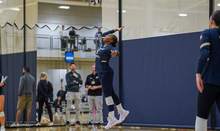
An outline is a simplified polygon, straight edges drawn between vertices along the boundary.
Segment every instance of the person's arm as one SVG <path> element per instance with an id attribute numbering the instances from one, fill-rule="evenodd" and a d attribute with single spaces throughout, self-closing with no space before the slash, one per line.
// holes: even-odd
<path id="1" fill-rule="evenodd" d="M 104 37 L 109 34 L 111 34 L 115 32 L 115 29 L 108 31 L 102 34 L 101 36 Z"/>
<path id="2" fill-rule="evenodd" d="M 22 77 L 20 79 L 18 92 L 18 96 L 21 96 L 22 94 L 22 92 L 24 88 L 24 83 Z"/>
<path id="3" fill-rule="evenodd" d="M 199 58 L 197 72 L 197 74 L 202 74 L 203 71 L 209 57 L 210 43 L 209 37 L 209 33 L 208 30 L 206 30 L 202 32 L 201 39 L 200 53 Z"/>
<path id="4" fill-rule="evenodd" d="M 56 99 L 53 104 L 53 107 L 56 107 L 58 102 L 58 99 Z"/>
<path id="5" fill-rule="evenodd" d="M 0 87 L 4 87 L 6 84 L 6 82 L 2 82 L 4 83 L 0 83 Z"/>
<path id="6" fill-rule="evenodd" d="M 200 53 L 198 62 L 198 66 L 196 76 L 196 81 L 198 90 L 202 93 L 204 88 L 202 78 L 201 80 L 201 75 L 208 60 L 209 56 L 210 46 L 209 31 L 210 30 L 207 30 L 203 31 L 201 36 L 200 37 L 201 44 L 200 49 Z"/>
<path id="7" fill-rule="evenodd" d="M 83 83 L 82 78 L 81 80 L 81 76 L 78 72 L 78 77 L 76 79 L 81 86 Z"/>
<path id="8" fill-rule="evenodd" d="M 36 93 L 36 82 L 34 78 L 34 80 L 33 83 L 34 81 L 33 86 L 33 94 Z"/>
<path id="9" fill-rule="evenodd" d="M 89 82 L 89 75 L 88 75 L 85 83 L 85 87 L 89 89 L 91 88 L 91 84 Z"/>
<path id="10" fill-rule="evenodd" d="M 53 95 L 53 87 L 52 83 L 48 81 L 50 83 L 48 83 L 50 86 L 50 91 L 48 96 L 51 98 Z"/>
<path id="11" fill-rule="evenodd" d="M 57 92 L 57 98 L 59 95 L 60 91 Z"/>
<path id="12" fill-rule="evenodd" d="M 117 31 L 121 31 L 124 27 L 123 25 L 121 28 L 119 28 L 112 30 L 106 32 L 101 35 L 101 37 L 105 37 L 106 35 L 111 34 Z M 104 42 L 102 38 L 102 46 L 104 46 Z"/>
<path id="13" fill-rule="evenodd" d="M 73 37 L 71 35 L 71 31 L 69 31 L 69 37 Z"/>
<path id="14" fill-rule="evenodd" d="M 112 47 L 111 49 L 111 53 L 112 57 L 119 56 L 120 54 L 120 52 Z"/>
<path id="15" fill-rule="evenodd" d="M 102 89 L 102 85 L 97 86 L 93 87 L 95 89 Z"/>
<path id="16" fill-rule="evenodd" d="M 105 35 L 111 34 L 117 31 L 121 31 L 124 27 L 123 25 L 121 28 L 114 29 L 106 32 L 102 34 L 102 37 L 107 36 Z"/>
<path id="17" fill-rule="evenodd" d="M 67 88 L 70 86 L 76 85 L 76 82 L 71 81 L 69 77 L 70 77 L 68 72 L 66 75 L 66 78 Z"/>

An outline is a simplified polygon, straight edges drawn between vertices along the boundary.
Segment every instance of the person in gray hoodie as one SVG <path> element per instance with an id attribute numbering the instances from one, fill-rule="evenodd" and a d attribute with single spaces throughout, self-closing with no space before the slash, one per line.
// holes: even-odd
<path id="1" fill-rule="evenodd" d="M 70 110 L 73 99 L 75 103 L 76 117 L 76 123 L 74 123 L 78 125 L 82 124 L 80 122 L 80 101 L 81 101 L 79 89 L 79 85 L 82 85 L 83 83 L 82 78 L 81 80 L 81 75 L 74 70 L 76 70 L 76 66 L 75 63 L 71 63 L 70 66 L 71 71 L 70 72 L 66 74 L 66 79 L 67 87 L 66 91 L 67 91 L 66 97 L 67 101 L 66 120 L 67 120 L 66 125 L 69 126 L 70 124 L 69 120 L 70 114 Z"/>
<path id="2" fill-rule="evenodd" d="M 29 122 L 31 117 L 31 112 L 33 97 L 33 95 L 36 89 L 36 82 L 34 77 L 30 74 L 29 75 L 30 69 L 29 67 L 24 67 L 23 70 L 23 76 L 20 77 L 19 87 L 18 92 L 18 97 L 17 112 L 16 119 L 15 123 L 10 126 L 13 127 L 19 127 L 19 120 L 21 116 L 22 110 L 26 109 L 25 108 L 26 106 L 27 110 L 27 122 L 26 126 L 30 126 Z"/>

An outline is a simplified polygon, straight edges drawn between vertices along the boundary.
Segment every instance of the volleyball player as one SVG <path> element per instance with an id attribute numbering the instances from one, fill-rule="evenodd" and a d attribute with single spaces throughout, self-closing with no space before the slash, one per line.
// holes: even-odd
<path id="1" fill-rule="evenodd" d="M 106 125 L 105 129 L 109 129 L 113 127 L 113 126 L 123 122 L 129 113 L 129 111 L 123 109 L 123 108 L 120 101 L 119 101 L 118 97 L 115 93 L 113 87 L 113 77 L 114 73 L 113 69 L 109 66 L 109 62 L 111 58 L 119 55 L 119 52 L 115 49 L 118 41 L 116 36 L 111 33 L 113 33 L 117 31 L 121 31 L 124 27 L 123 27 L 103 33 L 102 37 L 104 37 L 104 39 L 102 41 L 102 46 L 96 53 L 96 67 L 95 71 L 99 74 L 99 78 L 102 85 L 102 87 L 105 98 L 106 103 L 108 107 L 109 112 L 107 120 L 108 120 L 108 124 Z M 120 116 L 119 120 L 116 119 L 114 113 L 114 105 L 116 105 L 118 112 Z"/>
<path id="2" fill-rule="evenodd" d="M 195 130 L 198 131 L 207 131 L 207 119 L 208 119 L 211 108 L 215 101 L 217 102 L 218 109 L 220 110 L 220 10 L 216 10 L 213 14 L 210 19 L 210 29 L 207 29 L 203 31 L 200 37 L 201 44 L 200 49 L 200 53 L 197 71 L 196 77 L 197 87 L 199 91 L 198 93 L 197 106 L 197 115 L 195 125 Z"/>

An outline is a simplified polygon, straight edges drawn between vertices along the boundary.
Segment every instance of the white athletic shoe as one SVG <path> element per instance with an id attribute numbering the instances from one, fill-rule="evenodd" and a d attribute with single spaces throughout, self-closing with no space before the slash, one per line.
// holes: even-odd
<path id="1" fill-rule="evenodd" d="M 105 127 L 105 129 L 109 129 L 118 124 L 118 121 L 115 117 L 113 118 L 108 117 L 108 119 L 107 117 L 108 123 Z"/>
<path id="2" fill-rule="evenodd" d="M 1 131 L 5 131 L 5 127 L 1 127 Z"/>
<path id="3" fill-rule="evenodd" d="M 13 123 L 10 127 L 19 127 L 20 126 L 19 123 L 15 124 L 17 123 Z"/>
<path id="4" fill-rule="evenodd" d="M 31 127 L 31 124 L 27 123 L 26 126 L 27 127 Z"/>
<path id="5" fill-rule="evenodd" d="M 71 105 L 71 108 L 74 109 L 75 109 L 75 105 Z"/>
<path id="6" fill-rule="evenodd" d="M 58 114 L 56 111 L 55 116 L 59 116 L 59 112 Z"/>
<path id="7" fill-rule="evenodd" d="M 50 122 L 50 126 L 53 126 L 54 125 L 53 122 Z"/>
<path id="8" fill-rule="evenodd" d="M 38 123 L 34 126 L 41 126 L 41 123 Z"/>
<path id="9" fill-rule="evenodd" d="M 118 111 L 119 115 L 120 115 L 119 122 L 120 123 L 121 123 L 125 120 L 129 113 L 129 111 L 125 110 L 121 111 Z"/>

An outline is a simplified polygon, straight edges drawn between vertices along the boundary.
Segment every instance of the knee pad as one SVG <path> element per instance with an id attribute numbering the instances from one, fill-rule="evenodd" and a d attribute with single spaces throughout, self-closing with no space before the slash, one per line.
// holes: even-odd
<path id="1" fill-rule="evenodd" d="M 4 112 L 0 112 L 0 117 L 4 117 L 5 116 Z"/>
<path id="2" fill-rule="evenodd" d="M 207 119 L 204 119 L 197 116 L 196 119 L 195 127 L 195 131 L 207 131 Z"/>
<path id="3" fill-rule="evenodd" d="M 114 104 L 113 100 L 111 96 L 107 97 L 105 99 L 107 106 L 114 105 Z"/>

